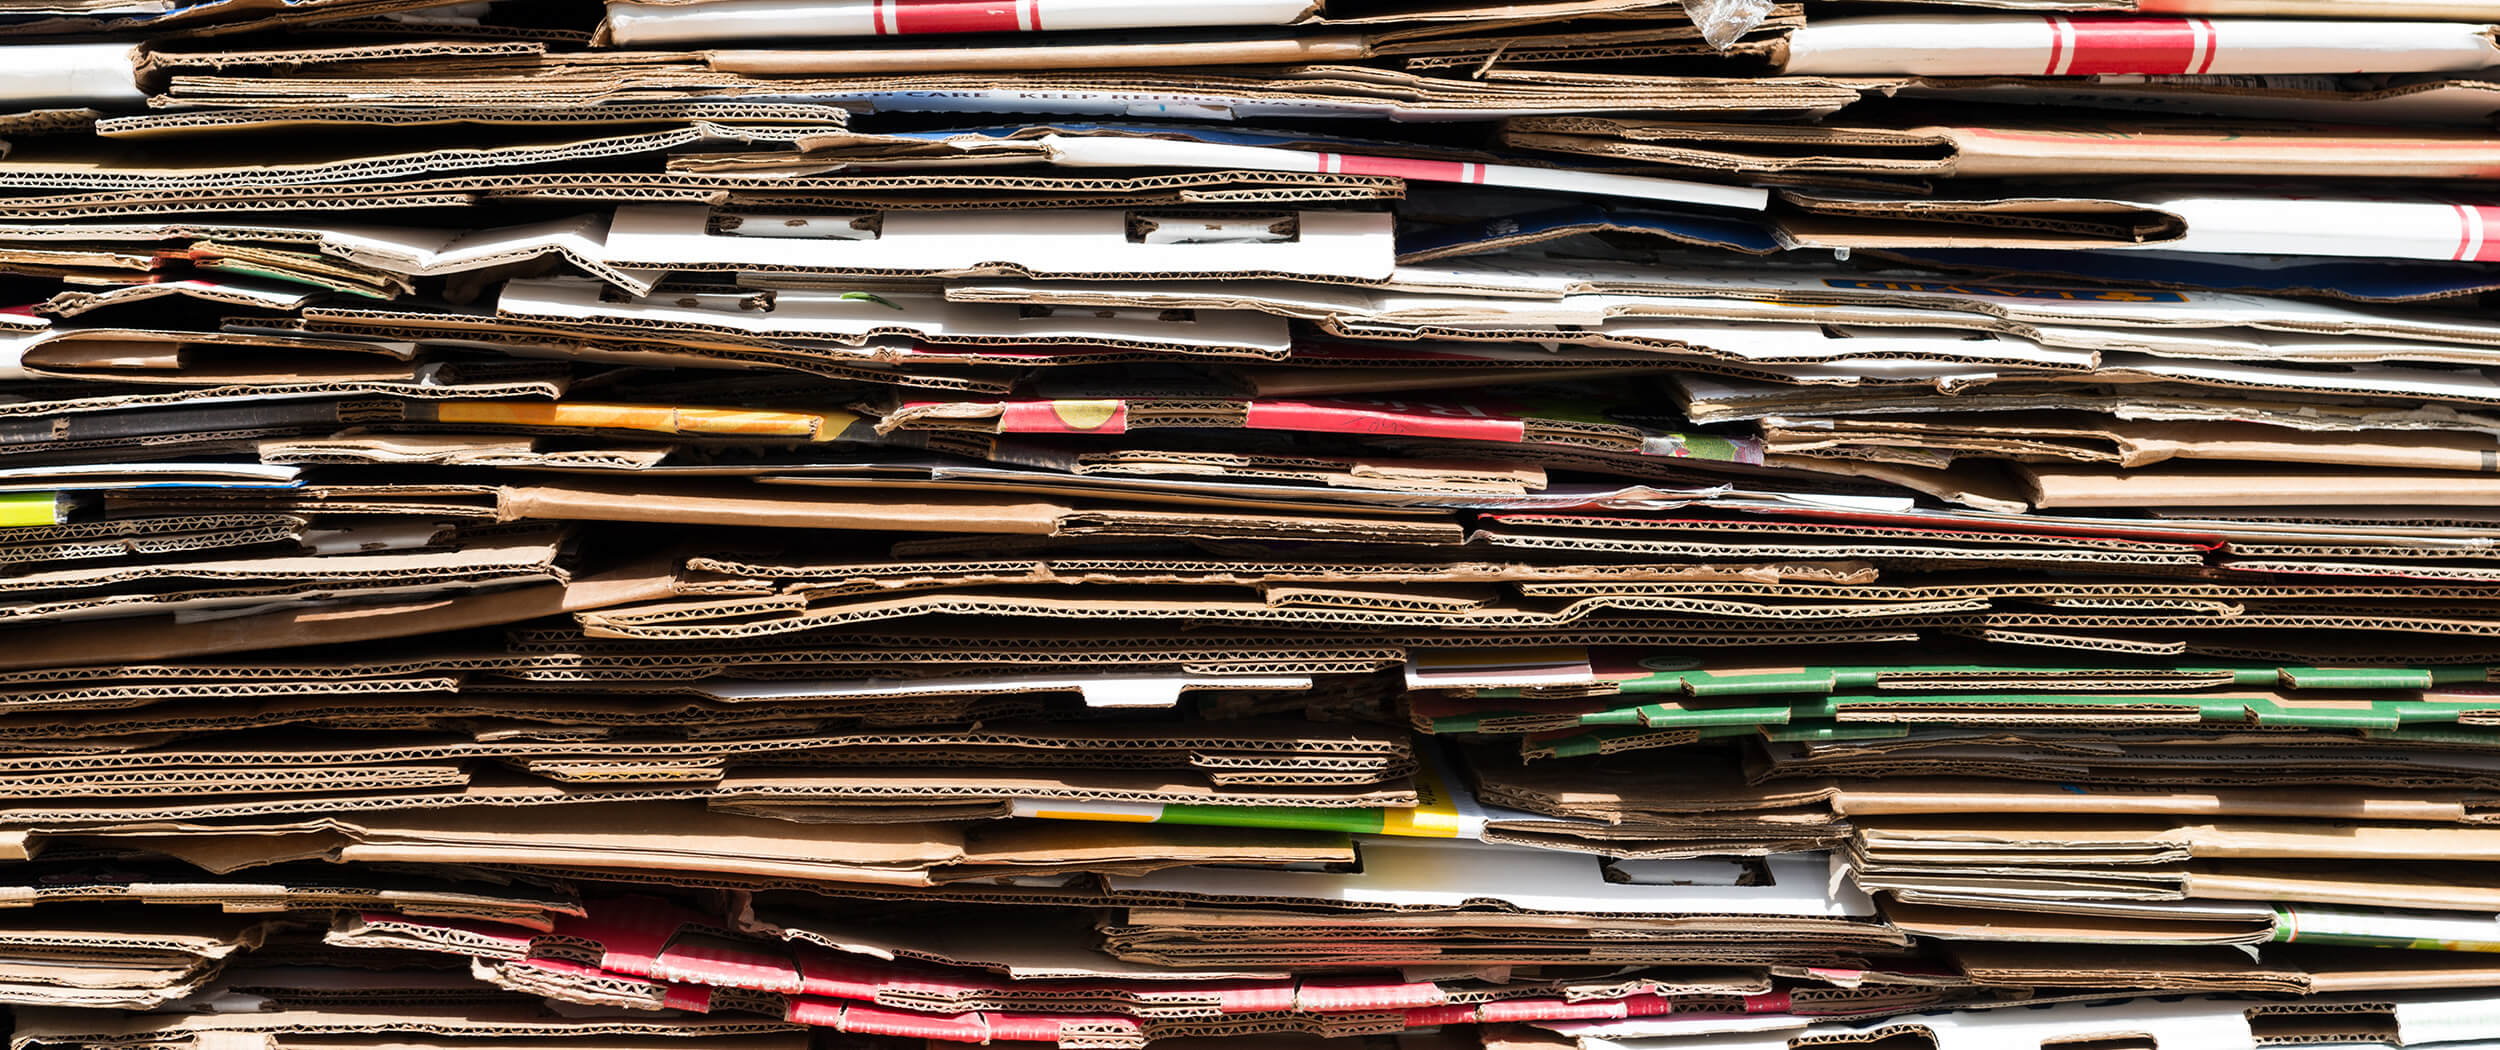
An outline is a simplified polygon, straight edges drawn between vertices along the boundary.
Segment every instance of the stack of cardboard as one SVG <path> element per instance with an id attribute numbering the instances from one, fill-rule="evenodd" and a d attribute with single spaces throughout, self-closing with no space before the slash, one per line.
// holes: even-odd
<path id="1" fill-rule="evenodd" d="M 2489 0 L 1196 0 L 0 0 L 0 990 L 19 1050 L 933 1050 L 961 1046 L 1231 1050 L 2203 1050 L 2500 1048 L 2500 333 L 2500 61 Z"/>

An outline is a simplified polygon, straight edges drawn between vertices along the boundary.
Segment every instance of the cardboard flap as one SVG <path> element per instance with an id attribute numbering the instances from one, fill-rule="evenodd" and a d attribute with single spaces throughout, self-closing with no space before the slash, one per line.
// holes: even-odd
<path id="1" fill-rule="evenodd" d="M 826 216 L 718 213 L 695 205 L 635 205 L 617 209 L 606 238 L 603 260 L 624 268 L 966 276 L 1007 274 L 1062 277 L 1118 275 L 1200 277 L 1273 275 L 1379 281 L 1394 269 L 1391 216 L 1379 212 L 1281 211 L 1262 216 L 1264 233 L 1243 239 L 1217 230 L 1204 237 L 1173 232 L 1194 217 L 1112 209 L 1066 209 L 1003 215 L 935 212 L 889 212 L 830 222 Z"/>
<path id="2" fill-rule="evenodd" d="M 724 486 L 679 488 L 657 499 L 648 487 L 622 482 L 568 482 L 504 489 L 498 496 L 498 514 L 504 520 L 571 520 L 667 523 L 692 521 L 783 528 L 837 528 L 876 531 L 931 531 L 1050 535 L 1072 511 L 1058 504 L 950 493 L 912 493 L 898 499 L 828 498 Z"/>
<path id="3" fill-rule="evenodd" d="M 0 76 L 0 97 L 12 110 L 48 107 L 90 107 L 101 110 L 137 109 L 147 98 L 138 83 L 138 51 L 128 44 L 107 42 L 88 44 L 11 44 L 12 62 Z"/>
<path id="4" fill-rule="evenodd" d="M 1375 839 L 1361 843 L 1362 869 L 1359 873 L 1300 872 L 1255 874 L 1215 868 L 1178 869 L 1141 876 L 1114 876 L 1105 880 L 1115 892 L 1219 900 L 1227 898 L 1310 900 L 1373 906 L 1455 908 L 1494 901 L 1527 911 L 1584 914 L 1716 914 L 1842 918 L 1872 914 L 1872 902 L 1843 887 L 1827 893 L 1828 868 L 1821 855 L 1776 855 L 1755 873 L 1725 861 L 1624 863 L 1614 868 L 1597 858 L 1439 840 Z"/>

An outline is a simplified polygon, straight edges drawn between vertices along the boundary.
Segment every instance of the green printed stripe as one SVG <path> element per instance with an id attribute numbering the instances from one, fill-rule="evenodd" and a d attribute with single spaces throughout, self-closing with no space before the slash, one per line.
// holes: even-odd
<path id="1" fill-rule="evenodd" d="M 1377 808 L 1356 808 L 1344 809 L 1279 806 L 1225 806 L 1186 804 L 1166 804 L 1158 822 L 1191 825 L 1289 829 L 1368 834 L 1382 833 L 1385 811 Z"/>

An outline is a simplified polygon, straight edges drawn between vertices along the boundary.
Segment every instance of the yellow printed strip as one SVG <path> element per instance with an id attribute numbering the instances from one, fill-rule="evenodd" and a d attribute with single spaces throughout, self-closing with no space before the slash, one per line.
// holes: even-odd
<path id="1" fill-rule="evenodd" d="M 855 414 L 837 411 L 813 413 L 761 410 L 574 402 L 448 401 L 433 406 L 437 422 L 581 429 L 614 429 L 676 434 L 707 434 L 788 437 L 815 440 L 836 439 L 860 420 Z"/>
<path id="2" fill-rule="evenodd" d="M 0 527 L 31 527 L 61 524 L 63 519 L 61 494 L 50 491 L 33 492 L 0 494 Z"/>
<path id="3" fill-rule="evenodd" d="M 1465 830 L 1452 794 L 1435 765 L 1428 762 L 1414 777 L 1419 802 L 1414 809 L 1389 809 L 1383 811 L 1379 833 L 1394 836 L 1444 838 L 1460 838 Z"/>

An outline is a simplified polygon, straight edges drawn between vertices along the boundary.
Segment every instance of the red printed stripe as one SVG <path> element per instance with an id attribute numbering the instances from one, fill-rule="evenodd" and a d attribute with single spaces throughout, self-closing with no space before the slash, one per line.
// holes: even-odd
<path id="1" fill-rule="evenodd" d="M 880 34 L 936 34 L 990 32 L 1013 32 L 1038 28 L 1038 0 L 876 0 L 873 18 L 874 30 Z"/>
<path id="2" fill-rule="evenodd" d="M 1451 161 L 1403 158 L 1373 157 L 1322 153 L 1322 170 L 1349 174 L 1390 176 L 1425 181 L 1460 183 L 1481 183 L 1485 181 L 1484 165 Z"/>
<path id="3" fill-rule="evenodd" d="M 2452 258 L 2462 261 L 2500 261 L 2500 245 L 2491 236 L 2491 232 L 2500 225 L 2500 206 L 2455 204 L 2454 208 L 2459 218 L 2459 235 L 2457 248 Z"/>
<path id="4" fill-rule="evenodd" d="M 2214 34 L 2212 24 L 2202 19 L 2154 19 L 2125 17 L 2047 16 L 2052 32 L 2050 56 L 2045 72 L 2050 75 L 2136 74 L 2184 74 L 2210 70 L 2214 59 Z"/>

